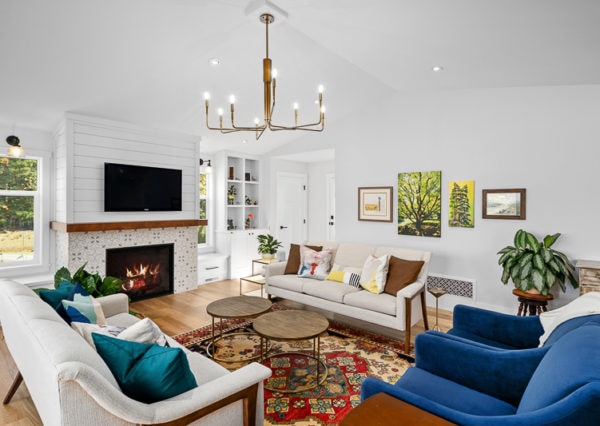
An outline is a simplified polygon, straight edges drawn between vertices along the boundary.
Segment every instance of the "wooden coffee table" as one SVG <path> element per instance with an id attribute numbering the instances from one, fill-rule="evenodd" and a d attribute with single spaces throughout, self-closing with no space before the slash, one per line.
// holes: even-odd
<path id="1" fill-rule="evenodd" d="M 282 357 L 286 355 L 299 354 L 316 361 L 316 377 L 311 385 L 299 389 L 281 388 L 272 388 L 265 384 L 265 388 L 274 391 L 291 393 L 300 392 L 317 387 L 324 382 L 327 376 L 326 364 L 320 358 L 320 335 L 328 329 L 330 322 L 322 315 L 313 311 L 297 310 L 282 310 L 267 313 L 255 319 L 253 325 L 254 330 L 261 338 L 260 352 L 263 363 L 268 358 Z M 312 338 L 312 355 L 304 353 L 282 352 L 267 356 L 269 340 L 290 341 L 308 340 Z M 323 370 L 321 375 L 321 365 Z"/>
<path id="2" fill-rule="evenodd" d="M 207 354 L 211 355 L 213 359 L 225 362 L 236 362 L 241 360 L 229 359 L 220 359 L 215 356 L 214 352 L 215 346 L 215 342 L 223 338 L 223 319 L 240 318 L 252 318 L 265 313 L 271 309 L 272 305 L 271 301 L 260 297 L 248 296 L 236 296 L 229 297 L 212 302 L 206 306 L 207 313 L 212 316 L 212 341 L 211 339 L 212 353 L 207 347 Z M 220 318 L 219 337 L 215 339 L 215 318 Z M 262 356 L 262 336 L 261 339 L 261 352 L 259 355 L 248 359 L 254 359 Z M 224 337 L 233 335 L 237 333 L 229 333 Z"/>
<path id="3" fill-rule="evenodd" d="M 397 424 L 429 426 L 447 426 L 455 424 L 433 414 L 384 393 L 378 393 L 368 398 L 362 402 L 355 408 L 341 421 L 340 426 L 361 426 L 365 425 L 374 426 L 386 426 Z"/>

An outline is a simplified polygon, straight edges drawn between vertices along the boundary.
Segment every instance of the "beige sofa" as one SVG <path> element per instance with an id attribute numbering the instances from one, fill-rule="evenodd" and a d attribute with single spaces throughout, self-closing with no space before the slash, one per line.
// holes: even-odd
<path id="1" fill-rule="evenodd" d="M 329 242 L 308 242 L 307 245 L 331 248 L 334 252 L 333 265 L 341 269 L 360 271 L 369 255 L 379 257 L 388 254 L 407 260 L 422 260 L 424 263 L 415 281 L 398 291 L 395 296 L 386 293 L 374 294 L 362 289 L 327 280 L 321 281 L 309 278 L 301 278 L 296 275 L 284 275 L 286 262 L 273 263 L 265 268 L 265 290 L 270 295 L 295 301 L 331 312 L 404 331 L 405 344 L 408 352 L 410 345 L 410 328 L 422 318 L 427 330 L 428 326 L 425 304 L 425 287 L 431 253 L 426 251 L 362 244 Z"/>
<path id="2" fill-rule="evenodd" d="M 9 402 L 20 383 L 20 377 L 24 381 L 44 425 L 123 425 L 146 424 L 184 424 L 221 425 L 263 424 L 263 380 L 271 375 L 271 370 L 255 362 L 232 373 L 206 357 L 185 350 L 189 364 L 198 384 L 196 388 L 166 400 L 148 404 L 136 401 L 123 394 L 109 369 L 97 352 L 48 305 L 26 286 L 10 280 L 0 280 L 0 319 L 6 344 L 19 370 L 19 374 L 3 402 Z M 97 299 L 102 305 L 108 324 L 124 327 L 134 324 L 139 319 L 129 314 L 128 299 L 123 293 Z M 172 338 L 166 338 L 171 346 L 179 346 Z"/>

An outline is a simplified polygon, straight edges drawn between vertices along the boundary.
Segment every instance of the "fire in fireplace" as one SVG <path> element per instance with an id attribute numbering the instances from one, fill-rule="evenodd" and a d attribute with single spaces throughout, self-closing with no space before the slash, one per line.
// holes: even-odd
<path id="1" fill-rule="evenodd" d="M 127 293 L 132 301 L 173 293 L 173 244 L 136 246 L 121 248 L 106 249 L 106 275 L 122 278 L 123 282 L 121 291 Z"/>

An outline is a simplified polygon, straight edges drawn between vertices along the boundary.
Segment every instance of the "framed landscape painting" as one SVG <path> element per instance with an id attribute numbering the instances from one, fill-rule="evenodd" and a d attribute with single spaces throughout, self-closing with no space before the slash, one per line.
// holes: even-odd
<path id="1" fill-rule="evenodd" d="M 448 223 L 450 227 L 474 228 L 474 186 L 475 182 L 471 179 L 466 181 L 449 181 L 449 200 Z"/>
<path id="2" fill-rule="evenodd" d="M 441 237 L 441 171 L 429 171 L 425 172 L 398 173 L 398 234 L 405 235 L 425 236 L 434 237 Z"/>
<path id="3" fill-rule="evenodd" d="M 389 186 L 390 187 L 358 187 L 358 220 L 365 221 L 392 222 L 392 195 L 393 187 Z"/>
<path id="4" fill-rule="evenodd" d="M 524 220 L 526 217 L 526 188 L 519 188 L 517 189 L 484 189 L 482 193 L 482 217 L 485 219 L 507 219 Z"/>

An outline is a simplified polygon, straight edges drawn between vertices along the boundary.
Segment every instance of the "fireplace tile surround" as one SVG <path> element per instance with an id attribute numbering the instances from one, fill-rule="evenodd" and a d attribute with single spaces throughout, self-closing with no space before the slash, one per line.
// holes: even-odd
<path id="1" fill-rule="evenodd" d="M 52 227 L 56 232 L 56 264 L 58 268 L 66 266 L 70 271 L 74 271 L 87 262 L 86 269 L 92 272 L 97 272 L 102 276 L 106 276 L 106 250 L 112 248 L 165 244 L 174 244 L 174 257 L 173 261 L 174 277 L 174 293 L 179 293 L 197 288 L 197 226 L 183 226 L 181 227 L 165 227 L 134 229 L 108 230 L 77 232 L 68 232 L 66 227 Z"/>

